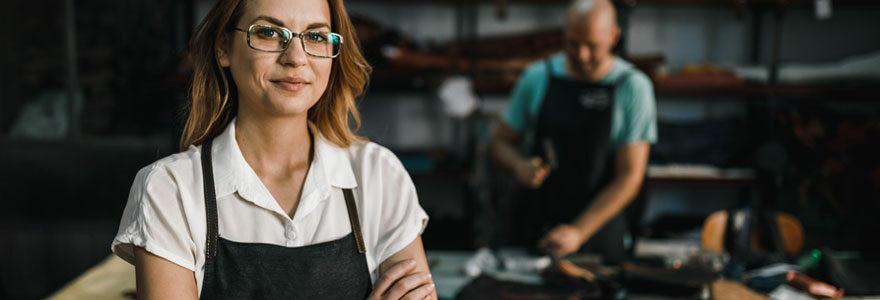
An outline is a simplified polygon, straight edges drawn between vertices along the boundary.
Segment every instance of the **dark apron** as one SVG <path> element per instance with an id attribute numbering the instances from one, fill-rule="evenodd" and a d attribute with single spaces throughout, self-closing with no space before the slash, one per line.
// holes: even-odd
<path id="1" fill-rule="evenodd" d="M 516 220 L 523 226 L 516 233 L 532 246 L 556 225 L 572 223 L 590 204 L 592 200 L 614 179 L 614 151 L 610 137 L 613 114 L 615 85 L 600 84 L 554 77 L 547 61 L 549 84 L 537 120 L 532 153 L 540 157 L 552 168 L 550 174 L 537 190 L 522 189 L 519 201 L 520 212 Z M 623 239 L 627 227 L 620 214 L 612 219 L 583 246 L 581 251 L 600 252 L 607 263 L 618 263 L 625 255 Z"/>
<path id="2" fill-rule="evenodd" d="M 219 238 L 216 199 L 213 178 L 211 152 L 212 139 L 203 144 L 201 159 L 203 168 L 205 203 L 207 218 L 207 230 L 205 269 L 200 299 L 365 299 L 372 290 L 372 285 L 366 259 L 356 206 L 350 189 L 343 190 L 353 233 L 337 240 L 301 247 L 286 247 L 277 245 L 257 243 L 241 243 Z"/>

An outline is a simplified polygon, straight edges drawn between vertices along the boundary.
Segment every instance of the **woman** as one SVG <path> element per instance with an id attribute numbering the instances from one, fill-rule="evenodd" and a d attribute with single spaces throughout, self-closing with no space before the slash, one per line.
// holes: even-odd
<path id="1" fill-rule="evenodd" d="M 225 298 L 229 299 L 280 298 L 309 299 L 411 299 L 436 298 L 420 237 L 428 217 L 419 205 L 414 186 L 398 159 L 389 150 L 356 137 L 348 125 L 349 112 L 360 125 L 353 98 L 362 93 L 370 71 L 362 56 L 342 0 L 219 0 L 196 30 L 191 43 L 191 56 L 195 69 L 191 95 L 192 103 L 181 143 L 183 151 L 160 160 L 141 170 L 135 179 L 112 251 L 136 266 L 138 299 Z"/>

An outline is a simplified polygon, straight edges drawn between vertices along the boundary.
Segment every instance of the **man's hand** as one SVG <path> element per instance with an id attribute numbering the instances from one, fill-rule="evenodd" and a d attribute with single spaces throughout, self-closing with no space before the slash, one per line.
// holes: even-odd
<path id="1" fill-rule="evenodd" d="M 399 262 L 395 264 L 382 274 L 376 283 L 374 289 L 367 300 L 401 299 L 414 300 L 430 299 L 433 294 L 435 285 L 432 280 L 430 272 L 416 272 L 408 274 L 416 268 L 416 260 L 408 259 Z"/>
<path id="2" fill-rule="evenodd" d="M 550 172 L 550 167 L 544 163 L 540 157 L 526 158 L 521 156 L 515 148 L 520 139 L 520 134 L 505 123 L 502 120 L 493 131 L 490 147 L 491 159 L 511 175 L 519 184 L 532 189 L 540 187 L 548 176 Z"/>
<path id="3" fill-rule="evenodd" d="M 541 186 L 546 178 L 549 176 L 550 171 L 550 167 L 544 163 L 540 157 L 534 157 L 529 160 L 524 160 L 517 164 L 515 171 L 515 176 L 518 182 L 522 185 L 529 188 L 535 189 Z"/>
<path id="4" fill-rule="evenodd" d="M 578 228 L 567 224 L 560 224 L 546 234 L 539 243 L 539 248 L 543 249 L 551 255 L 555 257 L 561 257 L 574 252 L 578 250 L 587 239 Z"/>

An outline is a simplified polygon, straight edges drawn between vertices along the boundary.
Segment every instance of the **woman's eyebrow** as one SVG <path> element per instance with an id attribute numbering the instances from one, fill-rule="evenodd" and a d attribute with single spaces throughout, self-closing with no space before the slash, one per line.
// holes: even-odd
<path id="1" fill-rule="evenodd" d="M 252 20 L 250 23 L 254 23 L 258 20 L 264 20 L 278 26 L 284 26 L 284 23 L 278 19 L 273 17 L 262 15 L 260 15 Z"/>
<path id="2" fill-rule="evenodd" d="M 284 23 L 278 19 L 273 17 L 264 15 L 260 15 L 252 20 L 251 23 L 254 23 L 259 20 L 263 20 L 271 23 L 278 26 L 285 27 Z M 325 27 L 329 29 L 330 25 L 326 23 L 320 22 L 322 23 L 313 23 L 309 25 L 306 29 L 309 30 L 320 28 L 324 28 Z"/>
<path id="3" fill-rule="evenodd" d="M 308 30 L 320 28 L 325 27 L 329 29 L 330 28 L 329 24 L 325 23 L 312 23 L 314 24 L 310 24 L 306 29 Z"/>

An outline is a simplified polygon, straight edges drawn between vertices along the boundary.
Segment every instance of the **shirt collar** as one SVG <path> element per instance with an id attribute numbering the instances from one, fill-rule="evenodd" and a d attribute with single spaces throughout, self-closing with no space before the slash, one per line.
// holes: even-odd
<path id="1" fill-rule="evenodd" d="M 357 187 L 357 183 L 351 165 L 350 157 L 347 149 L 340 147 L 334 143 L 326 139 L 312 123 L 309 123 L 309 127 L 313 134 L 315 142 L 315 157 L 312 167 L 321 167 L 326 175 L 327 184 L 336 187 L 346 189 L 351 189 Z"/>
<path id="2" fill-rule="evenodd" d="M 277 203 L 272 203 L 274 199 L 244 158 L 235 137 L 235 127 L 236 119 L 233 119 L 224 131 L 214 139 L 213 144 L 212 156 L 214 171 L 216 195 L 218 198 L 236 192 L 245 199 L 265 208 L 273 209 L 278 207 Z M 314 137 L 315 156 L 311 164 L 303 187 L 302 196 L 296 216 L 301 216 L 301 212 L 310 210 L 317 202 L 326 199 L 331 187 L 344 188 L 355 188 L 357 184 L 352 170 L 349 156 L 346 150 L 327 140 L 311 122 L 308 127 Z"/>

